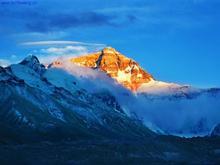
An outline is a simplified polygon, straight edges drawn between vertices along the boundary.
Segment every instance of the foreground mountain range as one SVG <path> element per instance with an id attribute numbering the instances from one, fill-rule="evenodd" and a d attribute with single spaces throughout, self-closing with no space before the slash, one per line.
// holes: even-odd
<path id="1" fill-rule="evenodd" d="M 123 135 L 130 135 L 129 128 L 132 134 L 142 134 L 151 132 L 151 131 L 162 134 L 170 134 L 184 136 L 203 136 L 211 134 L 212 129 L 216 133 L 215 127 L 220 121 L 218 117 L 220 104 L 219 100 L 220 96 L 220 89 L 216 88 L 208 89 L 200 89 L 189 86 L 184 86 L 172 83 L 168 83 L 157 81 L 148 73 L 141 68 L 138 63 L 124 56 L 112 48 L 105 48 L 100 52 L 88 55 L 67 59 L 57 60 L 46 67 L 34 56 L 29 56 L 21 62 L 7 67 L 0 70 L 1 96 L 1 108 L 2 124 L 7 126 L 6 122 L 11 122 L 12 126 L 17 123 L 22 126 L 47 133 L 54 129 L 58 129 L 57 124 L 61 127 L 70 126 L 74 126 L 77 131 L 83 131 L 81 133 L 98 135 L 107 134 L 111 131 L 111 135 L 120 133 Z M 82 135 L 73 129 L 67 129 L 72 131 L 77 135 Z M 135 129 L 130 127 L 134 125 Z M 128 133 L 122 133 L 122 130 Z M 171 119 L 175 124 L 171 123 Z"/>
<path id="2" fill-rule="evenodd" d="M 171 83 L 162 82 L 156 80 L 133 60 L 126 57 L 112 48 L 106 48 L 101 51 L 93 54 L 67 59 L 60 59 L 46 66 L 40 63 L 36 56 L 29 56 L 18 64 L 14 64 L 4 68 L 0 66 L 0 143 L 32 143 L 38 141 L 58 141 L 62 140 L 70 142 L 79 140 L 84 141 L 79 147 L 85 147 L 85 140 L 91 145 L 99 143 L 106 145 L 114 145 L 122 142 L 129 143 L 131 147 L 143 145 L 145 147 L 136 153 L 131 152 L 135 157 L 146 158 L 146 155 L 139 155 L 144 152 L 148 152 L 151 161 L 163 160 L 167 161 L 174 160 L 185 160 L 189 155 L 198 161 L 200 157 L 195 157 L 188 147 L 188 143 L 194 143 L 198 148 L 202 148 L 200 142 L 207 145 L 213 142 L 211 154 L 207 147 L 201 155 L 205 153 L 209 154 L 202 162 L 212 159 L 216 160 L 219 154 L 218 147 L 219 145 L 218 140 L 215 136 L 220 134 L 219 124 L 220 122 L 219 114 L 220 102 L 220 89 L 216 88 L 208 89 L 202 89 Z M 198 140 L 187 140 L 169 135 L 175 135 L 187 137 L 198 136 L 207 136 Z M 97 146 L 96 150 L 101 150 Z M 167 145 L 169 149 L 163 146 Z"/>
<path id="3" fill-rule="evenodd" d="M 35 56 L 30 56 L 18 64 L 12 65 L 6 68 L 1 68 L 0 72 L 1 76 L 0 86 L 1 90 L 1 99 L 0 103 L 1 111 L 1 138 L 10 139 L 11 137 L 15 137 L 19 140 L 24 140 L 36 138 L 57 138 L 72 137 L 77 138 L 88 137 L 92 138 L 99 137 L 115 137 L 120 135 L 121 137 L 146 136 L 153 135 L 153 133 L 143 125 L 140 121 L 129 118 L 124 112 L 113 96 L 107 91 L 98 91 L 92 94 L 83 89 L 78 87 L 78 80 L 74 77 L 69 75 L 61 70 L 51 69 L 47 70 L 38 60 Z M 67 90 L 59 85 L 66 85 L 67 88 L 70 84 L 70 90 Z M 59 77 L 60 81 L 55 79 Z M 58 86 L 55 85 L 58 81 Z M 50 83 L 54 81 L 54 84 Z M 31 138 L 28 136 L 34 136 Z"/>

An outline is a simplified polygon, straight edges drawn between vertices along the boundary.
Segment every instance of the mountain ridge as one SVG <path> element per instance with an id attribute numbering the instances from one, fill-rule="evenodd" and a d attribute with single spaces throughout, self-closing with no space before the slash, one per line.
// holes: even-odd
<path id="1" fill-rule="evenodd" d="M 20 63 L 12 65 L 6 68 L 0 68 L 0 87 L 1 91 L 0 110 L 0 124 L 1 126 L 0 131 L 4 130 L 1 134 L 1 138 L 6 138 L 8 137 L 17 139 L 20 141 L 27 141 L 31 134 L 31 139 L 48 139 L 52 140 L 55 135 L 54 139 L 71 138 L 113 138 L 117 137 L 124 138 L 128 138 L 154 136 L 154 133 L 147 128 L 139 121 L 131 118 L 125 114 L 123 109 L 111 93 L 108 92 L 102 93 L 97 92 L 92 94 L 85 90 L 77 87 L 72 91 L 61 86 L 57 86 L 53 79 L 47 78 L 51 74 L 55 74 L 65 78 L 64 72 L 58 72 L 58 70 L 53 68 L 45 69 L 35 56 L 29 56 Z M 19 134 L 20 131 L 25 133 Z M 54 72 L 48 72 L 49 70 Z"/>
<path id="2" fill-rule="evenodd" d="M 153 132 L 165 134 L 184 135 L 185 133 L 194 135 L 207 134 L 212 126 L 220 121 L 211 114 L 216 113 L 216 109 L 219 105 L 217 100 L 220 95 L 220 89 L 199 89 L 188 86 L 183 86 L 176 84 L 162 82 L 155 80 L 142 84 L 136 92 L 132 92 L 122 86 L 115 84 L 112 77 L 108 76 L 105 72 L 99 69 L 90 67 L 78 66 L 72 63 L 70 59 L 56 61 L 48 67 L 46 67 L 40 63 L 36 56 L 29 56 L 21 62 L 10 66 L 6 68 L 0 68 L 0 81 L 3 88 L 9 85 L 6 89 L 10 88 L 19 97 L 26 97 L 27 94 L 32 97 L 24 99 L 47 97 L 53 101 L 48 101 L 49 105 L 43 108 L 50 114 L 52 118 L 58 118 L 58 120 L 65 121 L 65 117 L 62 117 L 63 112 L 61 107 L 66 107 L 63 109 L 68 109 L 81 116 L 87 122 L 97 123 L 101 125 L 107 121 L 110 122 L 115 117 L 119 115 L 119 118 L 126 116 L 129 120 L 138 119 L 146 128 L 150 128 Z M 176 123 L 180 121 L 180 125 L 177 127 L 171 125 L 167 122 L 163 123 L 162 120 L 168 120 L 169 118 L 160 115 L 166 113 L 175 116 Z M 212 109 L 209 116 L 201 114 L 196 121 L 191 114 L 206 111 L 206 109 Z M 22 93 L 24 89 L 30 87 L 29 91 L 39 91 L 34 94 Z M 33 103 L 37 103 L 37 108 L 42 109 L 41 100 L 34 100 Z M 180 110 L 184 117 L 175 114 Z M 99 56 L 97 56 L 91 65 L 93 66 Z M 148 117 L 153 114 L 152 119 Z M 207 103 L 203 100 L 210 100 Z M 59 103 L 54 103 L 54 99 Z M 61 105 L 59 107 L 55 106 L 57 104 Z M 204 106 L 198 107 L 198 104 Z M 83 104 L 86 108 L 81 107 Z M 18 107 L 23 105 L 18 104 Z M 26 102 L 33 102 L 31 100 Z M 11 108 L 16 108 L 12 106 Z"/>
<path id="3" fill-rule="evenodd" d="M 114 79 L 120 84 L 129 89 L 132 91 L 136 91 L 143 83 L 147 83 L 155 79 L 147 72 L 143 69 L 142 69 L 138 63 L 131 59 L 123 55 L 111 47 L 106 47 L 101 51 L 96 53 L 92 53 L 88 55 L 72 58 L 69 60 L 73 63 L 82 66 L 88 67 L 94 69 L 98 69 L 104 72 L 110 77 Z"/>

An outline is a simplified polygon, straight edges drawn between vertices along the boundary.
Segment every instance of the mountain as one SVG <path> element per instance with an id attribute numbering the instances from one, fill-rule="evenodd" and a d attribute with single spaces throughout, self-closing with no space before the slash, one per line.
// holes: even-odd
<path id="1" fill-rule="evenodd" d="M 56 68 L 45 68 L 35 56 L 29 56 L 18 64 L 14 64 L 6 68 L 0 67 L 0 99 L 0 123 L 1 141 L 12 139 L 20 141 L 42 139 L 47 139 L 54 140 L 64 138 L 116 138 L 150 137 L 155 134 L 147 128 L 138 120 L 127 116 L 124 111 L 115 98 L 109 91 L 104 90 L 91 93 L 80 87 L 80 80 L 72 75 L 69 75 L 66 71 Z M 56 80 L 57 76 L 63 80 L 63 82 Z M 68 88 L 70 82 L 73 88 Z M 64 82 L 68 80 L 68 84 Z"/>
<path id="2" fill-rule="evenodd" d="M 173 83 L 168 83 L 160 81 L 154 80 L 153 76 L 143 69 L 137 62 L 132 59 L 127 57 L 111 47 L 107 47 L 102 50 L 98 52 L 90 54 L 77 57 L 70 58 L 69 61 L 74 64 L 81 66 L 90 68 L 95 70 L 99 70 L 105 73 L 110 77 L 117 81 L 120 84 L 126 88 L 134 92 L 140 93 L 157 94 L 161 95 L 162 94 L 173 93 L 175 89 L 176 91 L 180 89 L 182 90 L 185 86 Z M 60 60 L 54 62 L 49 66 L 60 67 L 65 67 Z"/>
<path id="3" fill-rule="evenodd" d="M 113 48 L 109 47 L 105 47 L 102 51 L 95 53 L 70 59 L 71 63 L 77 64 L 81 66 L 89 67 L 94 69 L 98 69 L 104 72 L 109 76 L 114 79 L 125 87 L 133 91 L 136 91 L 143 83 L 147 83 L 153 80 L 153 77 L 147 72 L 142 69 L 137 62 L 129 58 L 128 58 L 117 51 Z"/>
<path id="4" fill-rule="evenodd" d="M 175 96 L 183 96 L 190 97 L 196 95 L 204 90 L 187 85 L 182 85 L 174 83 L 169 83 L 161 81 L 155 80 L 152 75 L 143 69 L 137 62 L 132 59 L 127 57 L 111 47 L 107 47 L 102 50 L 98 52 L 71 58 L 67 59 L 67 61 L 59 60 L 55 61 L 48 66 L 51 67 L 62 68 L 66 70 L 71 71 L 72 70 L 68 68 L 71 64 L 80 66 L 81 67 L 90 68 L 94 70 L 100 71 L 116 81 L 119 84 L 137 94 L 144 94 L 150 96 L 156 96 L 157 98 Z"/>
<path id="5" fill-rule="evenodd" d="M 124 84 L 120 85 L 118 79 L 121 75 L 117 73 L 117 79 L 113 77 L 100 68 L 79 66 L 72 62 L 73 58 L 58 60 L 46 67 L 34 56 L 27 56 L 22 62 L 5 67 L 0 67 L 0 159 L 2 164 L 144 164 L 179 164 L 183 163 L 190 164 L 219 164 L 220 160 L 219 126 L 220 88 L 202 89 L 154 80 L 150 74 L 148 79 L 139 82 L 138 88 L 130 81 L 129 87 Z M 204 137 L 182 138 L 185 137 L 200 136 Z M 119 73 L 124 71 L 121 67 Z M 149 74 L 143 70 L 144 75 Z M 88 64 L 90 60 L 85 60 Z M 106 70 L 109 69 L 106 64 Z"/>
<path id="6" fill-rule="evenodd" d="M 115 97 L 121 106 L 124 107 L 125 113 L 129 116 L 135 116 L 142 121 L 149 128 L 155 132 L 166 134 L 172 134 L 180 136 L 201 136 L 208 135 L 213 126 L 220 121 L 215 114 L 218 114 L 218 108 L 220 104 L 218 100 L 220 97 L 220 91 L 218 88 L 202 89 L 187 85 L 183 85 L 155 80 L 149 73 L 139 66 L 137 62 L 123 55 L 111 47 L 107 47 L 99 52 L 67 59 L 66 61 L 58 60 L 52 63 L 49 67 L 56 68 L 61 68 L 75 75 L 79 74 L 75 71 L 80 69 L 75 66 L 86 69 L 80 72 L 80 77 L 87 77 L 87 81 L 97 82 L 88 88 L 93 88 L 97 89 L 108 88 Z M 109 88 L 112 84 L 119 84 L 129 90 L 127 91 L 119 90 L 119 86 L 113 89 Z M 109 78 L 115 80 L 115 82 L 105 81 L 104 80 Z M 174 125 L 169 122 L 171 118 L 176 124 Z M 108 78 L 105 77 L 106 74 Z"/>
<path id="7" fill-rule="evenodd" d="M 0 67 L 0 82 L 2 90 L 0 105 L 4 109 L 2 112 L 2 118 L 8 118 L 4 115 L 9 113 L 10 119 L 21 122 L 26 121 L 35 127 L 43 132 L 48 128 L 47 125 L 53 125 L 52 130 L 58 127 L 61 130 L 68 127 L 72 128 L 70 133 L 81 131 L 78 135 L 87 136 L 94 135 L 103 136 L 111 132 L 111 136 L 134 136 L 141 136 L 143 130 L 144 134 L 152 136 L 154 132 L 158 134 L 169 134 L 181 136 L 201 136 L 208 135 L 212 129 L 214 125 L 220 123 L 219 117 L 218 119 L 220 102 L 218 101 L 220 97 L 220 89 L 216 88 L 205 89 L 201 89 L 190 86 L 186 86 L 173 83 L 168 83 L 156 80 L 131 59 L 122 55 L 112 48 L 106 48 L 99 52 L 78 57 L 63 59 L 58 59 L 46 67 L 34 56 L 29 56 L 18 64 L 14 64 L 5 68 Z M 131 75 L 128 79 L 123 79 L 125 76 L 121 72 Z M 131 79 L 139 75 L 143 79 Z M 33 112 L 43 112 L 41 113 L 31 113 L 33 109 L 38 109 Z M 133 69 L 126 72 L 129 67 Z M 171 118 L 175 124 L 170 123 Z M 121 132 L 128 132 L 123 135 Z M 3 125 L 7 122 L 2 122 Z"/>

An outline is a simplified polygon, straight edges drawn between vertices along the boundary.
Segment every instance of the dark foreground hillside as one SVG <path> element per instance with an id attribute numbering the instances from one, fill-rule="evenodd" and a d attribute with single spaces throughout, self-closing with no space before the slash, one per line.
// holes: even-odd
<path id="1" fill-rule="evenodd" d="M 171 164 L 179 163 L 184 164 L 220 164 L 220 138 L 215 137 L 209 138 L 198 138 L 188 139 L 166 136 L 161 136 L 159 137 L 138 141 L 132 140 L 120 140 L 122 141 L 114 140 L 96 140 L 74 141 L 52 142 L 45 141 L 45 142 L 26 144 L 13 144 L 1 143 L 0 148 L 0 160 L 1 164 L 31 164 L 35 165 L 44 164 Z"/>

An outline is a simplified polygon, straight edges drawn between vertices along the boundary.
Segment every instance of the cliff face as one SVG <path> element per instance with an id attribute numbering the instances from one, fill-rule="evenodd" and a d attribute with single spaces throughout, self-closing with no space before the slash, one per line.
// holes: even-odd
<path id="1" fill-rule="evenodd" d="M 95 69 L 98 69 L 104 72 L 111 77 L 121 84 L 125 87 L 133 91 L 136 91 L 143 83 L 147 83 L 154 79 L 153 78 L 149 73 L 148 73 L 141 68 L 138 63 L 131 59 L 126 57 L 114 49 L 115 48 L 108 47 L 102 50 L 102 51 L 95 53 L 70 59 L 71 62 L 78 65 L 88 67 Z"/>

